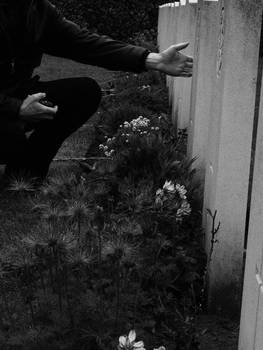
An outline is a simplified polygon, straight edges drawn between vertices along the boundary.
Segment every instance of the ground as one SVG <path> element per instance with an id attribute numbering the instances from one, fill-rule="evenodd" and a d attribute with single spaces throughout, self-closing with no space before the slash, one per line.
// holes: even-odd
<path id="1" fill-rule="evenodd" d="M 238 338 L 238 322 L 211 315 L 201 315 L 197 321 L 197 328 L 200 333 L 201 346 L 201 350 L 236 350 Z M 37 70 L 43 80 L 56 79 L 65 77 L 82 76 L 90 76 L 94 78 L 101 84 L 109 81 L 114 78 L 114 74 L 106 70 L 82 65 L 65 60 L 61 60 L 56 58 L 44 57 L 43 64 L 41 68 Z M 18 232 L 21 228 L 31 224 L 35 218 L 30 212 L 29 208 L 25 207 L 23 202 L 13 198 L 12 195 L 2 191 L 0 194 L 0 237 L 9 237 Z M 65 141 L 63 145 L 51 167 L 51 174 L 58 167 L 63 167 L 74 166 L 74 162 L 70 161 L 61 161 L 61 159 L 73 157 L 83 157 L 91 142 L 93 137 L 92 118 L 82 129 L 78 131 Z M 4 171 L 4 166 L 0 166 L 0 174 Z"/>
<path id="2" fill-rule="evenodd" d="M 101 68 L 89 66 L 68 60 L 55 57 L 51 57 L 46 55 L 43 58 L 41 66 L 34 72 L 40 75 L 41 79 L 45 81 L 58 79 L 82 76 L 87 76 L 95 79 L 101 84 L 106 82 L 111 81 L 114 74 L 115 73 Z"/>
<path id="3" fill-rule="evenodd" d="M 197 327 L 202 335 L 201 338 L 201 350 L 238 350 L 238 322 L 223 318 L 213 315 L 201 315 L 197 321 Z"/>

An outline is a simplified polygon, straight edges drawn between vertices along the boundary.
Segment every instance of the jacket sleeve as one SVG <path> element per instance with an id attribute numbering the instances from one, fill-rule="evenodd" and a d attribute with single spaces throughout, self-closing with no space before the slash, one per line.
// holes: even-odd
<path id="1" fill-rule="evenodd" d="M 20 107 L 22 103 L 22 100 L 12 97 L 9 96 L 4 93 L 0 92 L 0 116 L 2 116 L 6 118 L 15 120 L 18 119 Z"/>
<path id="2" fill-rule="evenodd" d="M 103 67 L 112 70 L 116 70 L 129 71 L 137 73 L 141 72 L 145 70 L 145 60 L 150 51 L 141 47 L 127 44 L 120 41 L 114 40 L 106 36 L 102 36 L 92 33 L 85 29 L 80 28 L 79 26 L 61 16 L 55 7 L 48 0 L 42 0 L 43 9 L 38 9 L 42 12 L 41 21 L 41 25 L 40 48 L 46 53 L 57 56 L 67 58 L 83 63 Z"/>

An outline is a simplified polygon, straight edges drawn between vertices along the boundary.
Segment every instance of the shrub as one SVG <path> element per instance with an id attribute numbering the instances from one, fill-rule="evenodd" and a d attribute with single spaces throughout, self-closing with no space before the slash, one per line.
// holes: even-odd
<path id="1" fill-rule="evenodd" d="M 156 34 L 158 10 L 158 5 L 163 2 L 160 0 L 148 1 L 133 0 L 129 1 L 117 0 L 88 0 L 54 0 L 54 2 L 66 17 L 84 26 L 93 31 L 110 36 L 116 39 L 127 41 L 135 41 L 132 39 L 140 33 L 144 32 L 147 37 L 147 41 L 156 40 Z"/>

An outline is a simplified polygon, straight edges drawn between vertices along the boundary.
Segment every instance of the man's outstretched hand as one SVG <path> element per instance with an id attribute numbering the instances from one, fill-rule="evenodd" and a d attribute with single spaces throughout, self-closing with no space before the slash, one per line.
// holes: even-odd
<path id="1" fill-rule="evenodd" d="M 146 69 L 152 69 L 157 70 L 164 73 L 172 76 L 183 77 L 191 77 L 193 68 L 193 58 L 189 56 L 182 54 L 180 51 L 186 48 L 190 43 L 182 43 L 177 45 L 173 45 L 168 48 L 160 53 L 151 53 L 147 56 L 146 61 Z"/>

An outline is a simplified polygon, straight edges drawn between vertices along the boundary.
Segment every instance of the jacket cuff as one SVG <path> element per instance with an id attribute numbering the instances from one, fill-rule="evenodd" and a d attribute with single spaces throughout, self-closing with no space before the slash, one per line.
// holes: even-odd
<path id="1" fill-rule="evenodd" d="M 144 49 L 146 50 L 142 53 L 140 61 L 140 69 L 143 73 L 143 71 L 147 71 L 146 66 L 146 60 L 148 56 L 151 52 L 150 50 L 146 49 Z"/>

